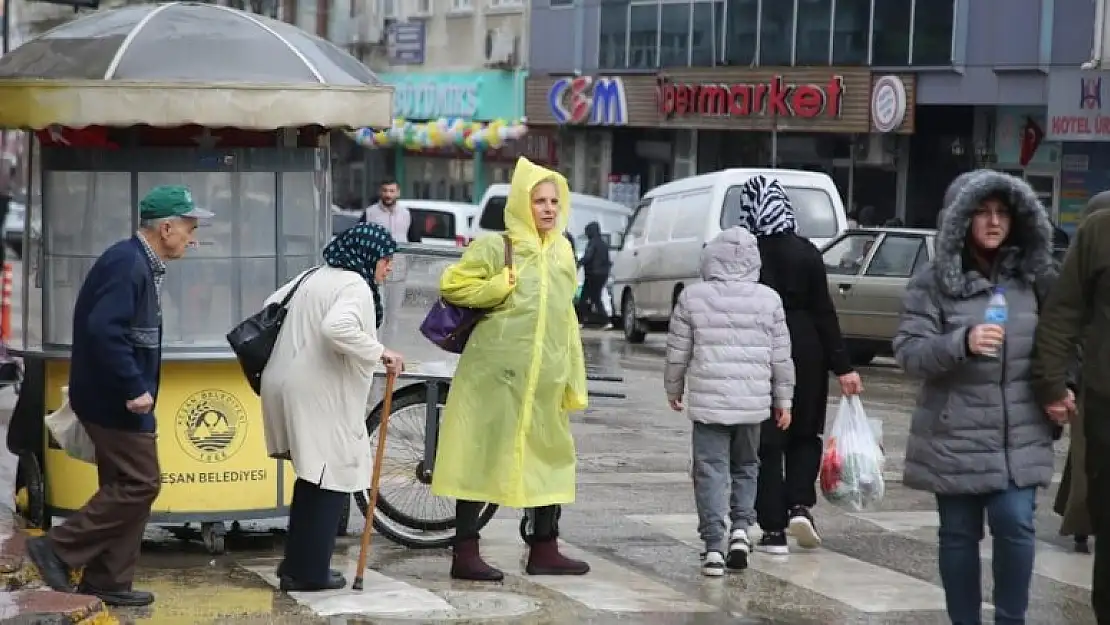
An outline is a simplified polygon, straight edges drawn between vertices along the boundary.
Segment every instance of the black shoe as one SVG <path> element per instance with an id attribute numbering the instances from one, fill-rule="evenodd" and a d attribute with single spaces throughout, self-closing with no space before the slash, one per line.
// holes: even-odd
<path id="1" fill-rule="evenodd" d="M 788 555 L 789 553 L 787 538 L 784 532 L 779 531 L 777 532 L 764 532 L 757 545 L 757 549 L 766 553 L 776 555 Z"/>
<path id="2" fill-rule="evenodd" d="M 726 558 L 726 566 L 729 570 L 738 571 L 748 568 L 750 554 L 752 546 L 746 531 L 742 529 L 736 529 L 731 532 L 728 551 Z"/>
<path id="3" fill-rule="evenodd" d="M 347 587 L 347 579 L 341 574 L 329 576 L 328 582 L 324 585 L 302 582 L 293 578 L 286 576 L 281 577 L 279 587 L 282 592 L 314 592 L 330 590 L 338 590 Z"/>
<path id="4" fill-rule="evenodd" d="M 101 600 L 104 604 L 114 607 L 140 607 L 147 606 L 153 603 L 155 599 L 154 594 L 146 591 L 128 590 L 109 591 L 96 588 L 87 584 L 82 583 L 78 588 L 77 593 L 95 597 Z"/>
<path id="5" fill-rule="evenodd" d="M 26 539 L 26 552 L 28 557 L 35 566 L 44 582 L 52 589 L 59 592 L 73 592 L 73 585 L 70 580 L 70 568 L 57 556 L 47 536 Z"/>
<path id="6" fill-rule="evenodd" d="M 803 506 L 796 506 L 790 510 L 790 518 L 788 528 L 788 532 L 795 540 L 800 548 L 813 549 L 820 547 L 821 543 L 821 539 L 817 531 L 815 522 L 809 510 Z"/>
<path id="7" fill-rule="evenodd" d="M 332 579 L 344 579 L 343 574 L 339 571 L 335 569 L 329 569 L 329 577 Z M 279 578 L 287 577 L 284 571 L 284 560 L 277 568 L 275 572 L 275 576 Z"/>

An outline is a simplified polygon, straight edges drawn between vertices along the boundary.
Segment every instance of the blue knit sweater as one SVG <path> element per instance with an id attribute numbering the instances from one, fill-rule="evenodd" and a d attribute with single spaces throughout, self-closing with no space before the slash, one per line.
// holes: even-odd
<path id="1" fill-rule="evenodd" d="M 160 377 L 162 328 L 161 309 L 151 265 L 140 241 L 134 237 L 114 244 L 99 257 L 85 278 L 75 302 L 69 392 L 71 406 L 81 420 L 109 428 L 152 433 L 156 430 L 154 413 L 140 415 L 128 411 L 126 402 L 148 392 L 156 398 Z"/>

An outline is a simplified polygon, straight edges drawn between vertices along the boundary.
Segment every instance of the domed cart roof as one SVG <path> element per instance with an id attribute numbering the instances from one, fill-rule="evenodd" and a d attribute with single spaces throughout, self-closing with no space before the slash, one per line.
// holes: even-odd
<path id="1" fill-rule="evenodd" d="M 234 127 L 259 130 L 314 125 L 329 127 L 385 127 L 391 123 L 392 88 L 383 84 L 367 67 L 335 45 L 288 24 L 254 14 L 212 4 L 177 2 L 164 4 L 140 5 L 91 14 L 53 29 L 0 58 L 0 127 L 41 129 L 54 124 L 68 127 L 136 125 Z"/>

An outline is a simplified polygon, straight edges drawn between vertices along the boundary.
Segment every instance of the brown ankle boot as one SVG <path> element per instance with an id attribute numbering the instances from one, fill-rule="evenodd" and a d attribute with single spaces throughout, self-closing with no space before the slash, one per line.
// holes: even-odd
<path id="1" fill-rule="evenodd" d="M 531 575 L 583 575 L 589 572 L 590 568 L 588 563 L 568 558 L 560 553 L 556 538 L 544 540 L 535 540 L 531 546 L 525 572 Z"/>
<path id="2" fill-rule="evenodd" d="M 461 580 L 495 582 L 502 581 L 504 577 L 503 572 L 487 564 L 480 556 L 478 539 L 465 539 L 457 542 L 453 549 L 452 562 L 450 573 L 451 578 Z"/>

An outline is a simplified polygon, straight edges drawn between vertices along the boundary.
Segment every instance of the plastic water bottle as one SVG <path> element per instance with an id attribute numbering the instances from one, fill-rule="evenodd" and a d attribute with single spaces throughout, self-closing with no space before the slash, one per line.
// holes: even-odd
<path id="1" fill-rule="evenodd" d="M 1004 287 L 995 287 L 985 310 L 983 323 L 1005 327 L 1008 317 L 1008 307 Z M 998 358 L 998 350 L 982 354 L 986 356 Z"/>

